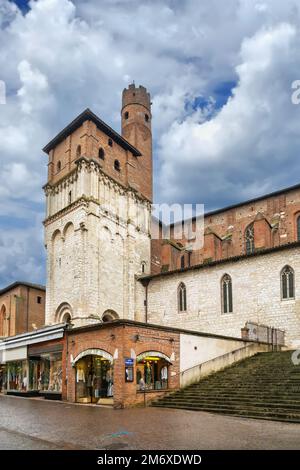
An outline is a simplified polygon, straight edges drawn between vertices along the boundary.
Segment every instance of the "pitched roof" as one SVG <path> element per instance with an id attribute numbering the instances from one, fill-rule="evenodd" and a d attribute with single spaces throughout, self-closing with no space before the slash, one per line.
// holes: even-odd
<path id="1" fill-rule="evenodd" d="M 274 247 L 266 248 L 257 250 L 252 253 L 247 253 L 221 259 L 209 261 L 194 265 L 183 268 L 177 268 L 170 271 L 162 271 L 158 273 L 152 274 L 148 274 L 139 276 L 138 280 L 143 283 L 143 282 L 147 282 L 157 278 L 174 275 L 175 274 L 180 274 L 197 270 L 205 269 L 224 264 L 233 263 L 241 261 L 246 259 L 265 255 L 290 249 L 296 248 L 300 248 L 300 241 L 293 242 L 287 243 L 286 244 Z"/>
<path id="2" fill-rule="evenodd" d="M 39 290 L 45 291 L 46 289 L 46 287 L 42 285 L 38 284 L 31 283 L 27 282 L 19 281 L 15 281 L 15 282 L 1 289 L 0 290 L 0 295 L 1 295 L 19 286 L 23 286 L 36 289 Z"/>
<path id="3" fill-rule="evenodd" d="M 110 127 L 88 108 L 80 114 L 68 125 L 51 140 L 43 149 L 44 152 L 47 153 L 55 147 L 59 143 L 66 138 L 69 134 L 73 132 L 79 127 L 87 120 L 90 120 L 95 123 L 98 128 L 103 131 L 106 135 L 110 137 L 123 148 L 132 152 L 133 155 L 137 157 L 141 155 L 140 151 L 133 146 L 125 139 L 119 134 Z"/>

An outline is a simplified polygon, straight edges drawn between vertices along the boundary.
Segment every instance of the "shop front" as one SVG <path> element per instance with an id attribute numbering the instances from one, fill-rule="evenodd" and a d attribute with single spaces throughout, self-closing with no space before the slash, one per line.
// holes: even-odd
<path id="1" fill-rule="evenodd" d="M 0 371 L 0 390 L 8 395 L 29 396 L 43 396 L 49 399 L 61 399 L 63 388 L 63 354 L 65 325 L 55 325 L 31 332 L 7 338 L 0 343 L 1 362 Z"/>
<path id="2" fill-rule="evenodd" d="M 113 391 L 114 387 L 113 382 L 113 357 L 106 351 L 99 349 L 89 349 L 79 354 L 72 363 L 75 371 L 76 402 L 81 403 L 107 404 L 108 405 L 113 404 Z"/>
<path id="3" fill-rule="evenodd" d="M 44 396 L 45 398 L 58 400 L 62 399 L 63 371 L 62 361 L 63 343 L 54 343 L 43 345 L 37 345 L 29 346 L 28 350 L 29 362 L 29 374 L 28 387 L 30 391 L 37 391 L 40 396 Z"/>
<path id="4" fill-rule="evenodd" d="M 142 406 L 170 391 L 179 388 L 179 336 L 177 332 L 173 332 L 162 328 L 127 320 L 118 320 L 111 322 L 69 329 L 66 335 L 66 353 L 67 397 L 68 401 L 87 404 L 110 405 L 117 409 L 135 406 Z"/>
<path id="5" fill-rule="evenodd" d="M 155 351 L 147 351 L 137 356 L 136 365 L 136 378 L 137 390 L 141 391 L 148 390 L 164 390 L 168 389 L 168 383 L 169 367 L 171 364 L 170 360 L 167 356 L 162 353 Z"/>
<path id="6" fill-rule="evenodd" d="M 7 386 L 7 379 L 6 366 L 0 364 L 0 393 L 2 393 L 6 390 Z"/>

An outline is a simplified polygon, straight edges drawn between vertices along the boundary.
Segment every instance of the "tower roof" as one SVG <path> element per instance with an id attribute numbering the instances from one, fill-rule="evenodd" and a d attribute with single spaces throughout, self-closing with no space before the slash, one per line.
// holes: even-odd
<path id="1" fill-rule="evenodd" d="M 141 155 L 140 151 L 132 145 L 118 133 L 109 126 L 88 108 L 80 114 L 68 125 L 51 140 L 43 149 L 44 152 L 48 154 L 50 150 L 51 150 L 71 133 L 75 131 L 79 127 L 87 120 L 94 122 L 98 128 L 111 138 L 123 148 L 130 151 L 133 155 L 137 157 Z"/>

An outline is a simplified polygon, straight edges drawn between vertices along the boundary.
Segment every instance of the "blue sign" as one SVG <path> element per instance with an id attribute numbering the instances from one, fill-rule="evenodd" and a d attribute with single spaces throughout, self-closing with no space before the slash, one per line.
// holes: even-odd
<path id="1" fill-rule="evenodd" d="M 134 359 L 129 358 L 125 358 L 125 365 L 128 366 L 133 366 L 134 364 Z"/>

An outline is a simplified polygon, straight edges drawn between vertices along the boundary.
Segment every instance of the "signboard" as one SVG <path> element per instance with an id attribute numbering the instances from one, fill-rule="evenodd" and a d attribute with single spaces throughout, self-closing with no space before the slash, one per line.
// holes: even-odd
<path id="1" fill-rule="evenodd" d="M 134 359 L 130 358 L 125 358 L 125 366 L 133 366 L 134 364 Z"/>
<path id="2" fill-rule="evenodd" d="M 130 358 L 125 358 L 125 382 L 133 382 L 134 380 L 134 359 Z"/>

